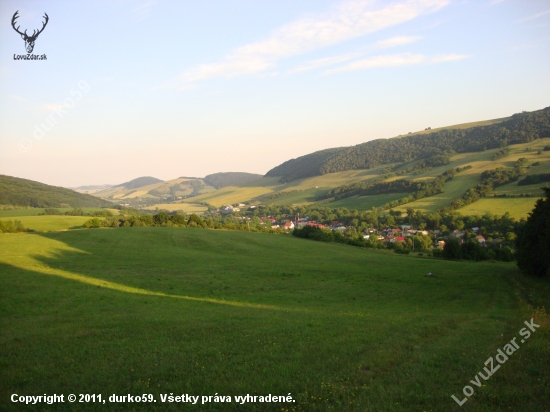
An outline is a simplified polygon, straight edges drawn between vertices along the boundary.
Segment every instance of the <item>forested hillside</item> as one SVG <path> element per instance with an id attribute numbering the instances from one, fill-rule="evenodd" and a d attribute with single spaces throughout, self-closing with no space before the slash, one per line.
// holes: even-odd
<path id="1" fill-rule="evenodd" d="M 216 173 L 205 176 L 203 180 L 209 185 L 210 185 L 217 189 L 229 186 L 241 185 L 261 178 L 263 177 L 263 175 L 250 173 L 240 172 L 228 172 L 224 173 Z"/>
<path id="2" fill-rule="evenodd" d="M 510 144 L 527 143 L 539 138 L 550 137 L 550 107 L 541 110 L 516 114 L 504 121 L 487 126 L 474 127 L 467 129 L 445 129 L 426 134 L 415 135 L 399 138 L 374 140 L 351 147 L 328 149 L 287 161 L 267 172 L 266 176 L 278 176 L 284 182 L 302 178 L 355 169 L 368 169 L 383 164 L 408 162 L 419 159 L 440 159 L 451 153 L 477 152 L 500 147 L 505 147 Z"/>
<path id="3" fill-rule="evenodd" d="M 96 207 L 113 206 L 110 202 L 101 199 L 87 194 L 82 194 L 69 189 L 49 185 L 25 179 L 2 175 L 0 175 L 0 205 L 42 207 Z"/>

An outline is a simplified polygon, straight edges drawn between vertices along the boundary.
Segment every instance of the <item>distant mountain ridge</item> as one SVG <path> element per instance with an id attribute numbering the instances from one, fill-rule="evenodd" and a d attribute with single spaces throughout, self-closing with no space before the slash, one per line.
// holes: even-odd
<path id="1" fill-rule="evenodd" d="M 67 204 L 70 207 L 104 207 L 113 206 L 112 203 L 91 195 L 79 193 L 70 189 L 49 185 L 30 180 L 4 175 L 0 175 L 0 204 L 5 205 L 39 207 L 62 207 Z"/>
<path id="2" fill-rule="evenodd" d="M 229 186 L 234 186 L 244 184 L 252 181 L 257 180 L 263 177 L 263 175 L 243 172 L 226 172 L 224 173 L 216 173 L 205 176 L 203 180 L 208 184 L 212 186 L 217 189 Z"/>
<path id="3" fill-rule="evenodd" d="M 124 183 L 117 185 L 111 187 L 123 187 L 126 189 L 136 189 L 141 187 L 163 182 L 163 180 L 155 178 L 156 177 L 147 176 L 143 176 L 145 177 L 140 177 Z"/>
<path id="4" fill-rule="evenodd" d="M 427 133 L 388 139 L 378 139 L 350 147 L 343 147 L 322 150 L 287 161 L 267 172 L 265 177 L 280 177 L 282 182 L 288 182 L 297 179 L 356 169 L 368 169 L 383 164 L 408 162 L 421 159 L 426 159 L 451 153 L 477 152 L 493 148 L 504 147 L 510 144 L 526 143 L 539 138 L 550 137 L 550 107 L 541 110 L 516 114 L 505 120 L 486 126 L 478 126 L 464 129 L 450 128 Z"/>
<path id="5" fill-rule="evenodd" d="M 81 186 L 74 188 L 68 188 L 70 189 L 78 191 L 100 190 L 107 189 L 112 187 L 114 186 L 109 184 L 106 184 L 102 185 L 89 185 Z"/>

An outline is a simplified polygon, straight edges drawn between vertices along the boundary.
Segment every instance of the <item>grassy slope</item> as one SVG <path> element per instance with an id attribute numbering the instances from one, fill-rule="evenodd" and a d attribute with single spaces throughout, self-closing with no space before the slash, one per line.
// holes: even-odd
<path id="1" fill-rule="evenodd" d="M 145 208 L 149 210 L 154 210 L 157 208 L 166 210 L 171 211 L 179 211 L 183 212 L 187 214 L 201 214 L 207 210 L 207 207 L 200 205 L 189 203 L 162 203 L 157 205 Z"/>
<path id="2" fill-rule="evenodd" d="M 303 179 L 299 179 L 285 184 L 280 184 L 278 177 L 266 177 L 239 187 L 235 186 L 223 188 L 205 195 L 194 197 L 188 201 L 204 201 L 218 207 L 225 204 L 231 204 L 239 202 L 252 201 L 252 203 L 263 203 L 286 204 L 290 203 L 301 204 L 306 204 L 314 201 L 314 195 L 325 193 L 330 189 L 338 186 L 371 179 L 379 176 L 381 170 L 387 167 L 388 165 L 369 170 L 354 170 L 335 173 Z M 262 201 L 261 197 L 269 194 L 289 191 L 302 191 L 288 196 L 282 197 L 274 200 Z"/>
<path id="3" fill-rule="evenodd" d="M 420 259 L 286 237 L 254 233 L 162 228 L 117 228 L 43 234 L 0 235 L 0 397 L 4 410 L 20 410 L 19 406 L 6 401 L 12 393 L 31 395 L 47 393 L 155 394 L 157 404 L 126 406 L 134 410 L 181 410 L 182 404 L 160 404 L 159 393 L 204 395 L 293 394 L 296 404 L 214 404 L 184 408 L 189 410 L 272 411 L 284 409 L 305 411 L 346 410 L 427 411 L 458 410 L 450 394 L 458 395 L 481 368 L 485 360 L 515 336 L 534 310 L 525 301 L 548 307 L 548 284 L 522 278 L 513 264 L 465 263 Z M 549 319 L 536 314 L 536 322 L 543 325 L 484 385 L 461 409 L 470 411 L 545 410 L 550 407 L 549 371 L 550 349 Z M 111 410 L 92 404 L 78 404 L 78 410 Z M 436 278 L 423 277 L 428 270 L 436 273 Z M 26 410 L 44 410 L 39 404 Z M 525 295 L 518 286 L 527 286 Z"/>
<path id="4" fill-rule="evenodd" d="M 351 210 L 355 209 L 360 210 L 367 210 L 373 207 L 380 207 L 388 202 L 402 198 L 408 195 L 408 193 L 394 193 L 390 194 L 367 196 L 354 196 L 342 199 L 326 204 L 327 207 L 334 208 L 338 208 L 342 207 L 347 208 Z"/>
<path id="5" fill-rule="evenodd" d="M 24 208 L 1 210 L 0 208 L 0 218 L 9 217 L 34 216 L 36 216 L 44 212 L 45 208 L 32 208 Z M 99 211 L 108 210 L 115 215 L 120 212 L 116 209 L 90 208 L 80 208 L 85 212 Z M 55 208 L 62 213 L 69 212 L 73 210 L 73 208 Z"/>
<path id="6" fill-rule="evenodd" d="M 186 196 L 191 194 L 194 189 L 190 186 L 190 182 L 198 179 L 182 178 L 179 178 L 171 180 L 153 184 L 134 189 L 128 189 L 117 187 L 94 193 L 94 196 L 119 200 L 123 200 L 128 198 L 143 197 L 157 197 L 148 193 L 150 190 L 155 190 L 167 196 L 170 196 L 170 187 L 176 185 L 182 185 L 183 187 L 176 192 L 175 196 Z M 207 185 L 204 190 L 213 190 L 213 187 Z"/>
<path id="7" fill-rule="evenodd" d="M 0 220 L 20 220 L 25 228 L 30 230 L 43 232 L 44 231 L 56 231 L 65 230 L 78 227 L 91 218 L 90 216 L 75 216 L 53 215 L 51 216 L 23 216 L 0 218 Z"/>

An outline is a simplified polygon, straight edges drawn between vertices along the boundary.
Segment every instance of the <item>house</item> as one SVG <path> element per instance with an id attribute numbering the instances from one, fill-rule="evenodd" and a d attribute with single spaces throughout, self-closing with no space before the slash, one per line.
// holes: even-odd
<path id="1" fill-rule="evenodd" d="M 409 230 L 411 229 L 411 225 L 401 225 L 401 229 L 404 230 Z"/>
<path id="2" fill-rule="evenodd" d="M 445 241 L 441 240 L 437 242 L 437 247 L 441 249 L 443 249 L 445 245 Z"/>
<path id="3" fill-rule="evenodd" d="M 321 228 L 325 228 L 325 226 L 323 224 L 312 221 L 313 222 L 309 222 L 308 221 L 307 226 L 311 226 Z"/>
<path id="4" fill-rule="evenodd" d="M 486 244 L 486 240 L 485 239 L 482 235 L 478 235 L 477 237 L 476 235 L 476 240 L 480 243 L 478 244 L 484 245 Z"/>
<path id="5" fill-rule="evenodd" d="M 291 230 L 295 228 L 294 223 L 290 221 L 286 221 L 283 225 L 283 228 L 286 230 Z"/>
<path id="6" fill-rule="evenodd" d="M 475 232 L 478 232 L 479 231 L 479 227 L 473 227 L 471 230 Z"/>
<path id="7" fill-rule="evenodd" d="M 465 231 L 458 230 L 454 230 L 452 233 L 452 236 L 456 238 L 459 238 L 464 236 L 465 235 Z"/>

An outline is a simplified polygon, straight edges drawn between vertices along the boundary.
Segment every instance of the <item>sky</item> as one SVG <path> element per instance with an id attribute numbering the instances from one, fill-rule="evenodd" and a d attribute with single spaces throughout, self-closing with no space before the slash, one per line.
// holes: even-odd
<path id="1" fill-rule="evenodd" d="M 152 176 L 165 180 L 186 176 L 202 177 L 215 172 L 246 172 L 263 174 L 286 160 L 331 147 L 348 146 L 425 129 L 496 118 L 550 106 L 550 2 L 546 0 L 299 0 L 165 1 L 161 0 L 27 1 L 0 1 L 0 173 L 66 187 L 99 184 L 118 184 L 140 176 Z M 18 10 L 15 28 L 30 35 L 43 26 L 46 12 L 49 21 L 35 41 L 33 55 L 46 56 L 46 60 L 21 60 L 27 54 L 24 41 L 10 23 Z"/>

